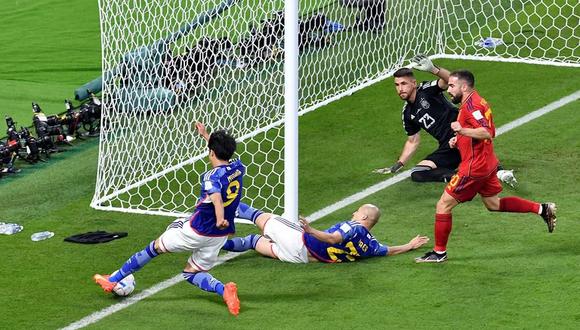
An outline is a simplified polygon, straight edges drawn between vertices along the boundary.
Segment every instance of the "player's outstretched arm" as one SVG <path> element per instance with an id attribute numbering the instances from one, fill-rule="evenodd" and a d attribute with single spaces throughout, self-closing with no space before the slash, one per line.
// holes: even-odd
<path id="1" fill-rule="evenodd" d="M 305 233 L 307 233 L 311 235 L 318 240 L 330 244 L 337 244 L 342 242 L 342 235 L 338 231 L 331 233 L 329 233 L 315 229 L 310 226 L 308 221 L 304 218 L 300 216 L 300 224 L 303 229 Z"/>
<path id="2" fill-rule="evenodd" d="M 423 236 L 418 235 L 412 239 L 406 244 L 398 246 L 390 246 L 388 249 L 388 256 L 404 253 L 418 248 L 422 246 L 428 242 L 429 238 L 425 236 Z"/>
<path id="3" fill-rule="evenodd" d="M 383 174 L 396 173 L 401 170 L 406 162 L 414 155 L 418 148 L 420 144 L 420 133 L 416 133 L 415 135 L 409 136 L 404 146 L 400 156 L 396 163 L 389 167 L 385 168 L 377 169 L 373 171 L 374 173 Z"/>
<path id="4" fill-rule="evenodd" d="M 195 127 L 199 134 L 207 141 L 209 141 L 209 137 L 210 137 L 206 129 L 204 124 L 200 122 L 196 122 Z"/>
<path id="5" fill-rule="evenodd" d="M 429 72 L 439 77 L 438 86 L 442 89 L 447 89 L 448 85 L 447 85 L 450 73 L 447 69 L 440 67 L 435 66 L 432 62 L 425 54 L 419 54 L 414 57 L 410 60 L 416 65 L 415 68 L 419 70 Z"/>

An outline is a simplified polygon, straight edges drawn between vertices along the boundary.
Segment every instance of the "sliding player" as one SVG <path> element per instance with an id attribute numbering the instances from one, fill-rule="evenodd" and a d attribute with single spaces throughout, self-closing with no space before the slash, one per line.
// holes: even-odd
<path id="1" fill-rule="evenodd" d="M 202 123 L 197 123 L 196 128 L 202 137 L 208 141 L 209 159 L 213 169 L 201 175 L 201 192 L 195 211 L 192 216 L 187 219 L 178 219 L 169 225 L 165 232 L 141 251 L 131 256 L 119 270 L 111 276 L 98 274 L 94 275 L 94 280 L 107 292 L 111 292 L 117 283 L 125 277 L 139 270 L 154 258 L 163 253 L 186 252 L 192 253 L 183 271 L 183 276 L 187 282 L 209 292 L 214 292 L 222 296 L 231 314 L 238 315 L 240 307 L 236 284 L 232 282 L 225 284 L 212 276 L 209 271 L 216 263 L 219 252 L 229 235 L 235 233 L 234 218 L 241 196 L 242 188 L 242 181 L 245 171 L 244 165 L 239 160 L 229 161 L 236 149 L 236 142 L 234 138 L 223 130 L 217 131 L 209 135 Z"/>
<path id="2" fill-rule="evenodd" d="M 223 249 L 229 251 L 241 252 L 252 249 L 263 255 L 285 262 L 296 263 L 322 262 L 331 263 L 348 262 L 371 257 L 396 255 L 416 249 L 427 243 L 429 239 L 423 236 L 416 236 L 406 244 L 399 246 L 389 246 L 379 243 L 370 231 L 378 221 L 380 217 L 380 210 L 372 204 L 364 204 L 353 213 L 351 220 L 338 223 L 324 231 L 317 230 L 311 227 L 306 219 L 301 218 L 299 224 L 279 216 L 261 211 L 240 202 L 238 209 L 238 217 L 253 221 L 264 235 L 255 234 L 244 237 L 235 237 L 227 241 Z"/>

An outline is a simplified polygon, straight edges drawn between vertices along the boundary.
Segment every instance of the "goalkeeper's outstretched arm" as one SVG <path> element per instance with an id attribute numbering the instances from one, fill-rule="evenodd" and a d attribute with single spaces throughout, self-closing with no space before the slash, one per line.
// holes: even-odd
<path id="1" fill-rule="evenodd" d="M 441 89 L 446 90 L 448 86 L 448 81 L 450 73 L 447 69 L 434 65 L 430 59 L 426 55 L 420 54 L 412 58 L 411 61 L 416 64 L 415 68 L 422 71 L 429 72 L 439 77 L 438 85 Z"/>
<path id="2" fill-rule="evenodd" d="M 414 155 L 418 148 L 420 144 L 420 132 L 408 137 L 404 145 L 403 149 L 399 158 L 396 163 L 389 167 L 377 169 L 372 172 L 382 174 L 389 174 L 389 173 L 393 174 L 399 172 L 408 161 Z"/>

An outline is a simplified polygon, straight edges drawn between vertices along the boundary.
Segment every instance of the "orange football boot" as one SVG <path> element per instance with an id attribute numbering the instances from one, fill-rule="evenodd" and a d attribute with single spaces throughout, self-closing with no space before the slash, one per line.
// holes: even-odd
<path id="1" fill-rule="evenodd" d="M 93 280 L 98 284 L 99 284 L 104 291 L 110 293 L 116 285 L 118 283 L 114 282 L 109 282 L 110 275 L 104 275 L 96 274 L 93 276 Z"/>
<path id="2" fill-rule="evenodd" d="M 226 284 L 225 283 L 224 290 L 223 298 L 227 306 L 229 311 L 232 315 L 236 316 L 239 314 L 240 306 L 240 302 L 237 295 L 237 287 L 235 283 L 231 282 L 230 282 Z"/>

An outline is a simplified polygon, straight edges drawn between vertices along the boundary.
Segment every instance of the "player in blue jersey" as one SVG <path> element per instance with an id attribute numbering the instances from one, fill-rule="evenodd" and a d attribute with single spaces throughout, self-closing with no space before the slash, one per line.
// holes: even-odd
<path id="1" fill-rule="evenodd" d="M 338 223 L 324 231 L 317 230 L 311 227 L 306 219 L 300 218 L 300 224 L 288 220 L 276 215 L 263 212 L 240 202 L 238 209 L 238 217 L 250 220 L 262 231 L 263 235 L 249 235 L 245 237 L 235 237 L 227 241 L 224 246 L 224 250 L 239 252 L 253 249 L 263 255 L 286 262 L 295 263 L 321 262 L 334 263 L 349 261 L 378 256 L 388 256 L 406 252 L 419 248 L 430 240 L 424 236 L 416 236 L 406 244 L 398 246 L 388 246 L 380 243 L 370 232 L 380 217 L 380 210 L 372 204 L 364 204 L 353 213 L 351 220 Z"/>
<path id="2" fill-rule="evenodd" d="M 226 241 L 228 236 L 235 232 L 234 217 L 240 201 L 242 189 L 242 179 L 245 173 L 245 166 L 238 160 L 230 160 L 236 150 L 236 140 L 225 131 L 221 130 L 208 134 L 203 124 L 197 122 L 196 127 L 198 133 L 208 142 L 209 160 L 213 168 L 201 176 L 201 191 L 195 211 L 189 218 L 178 219 L 171 223 L 160 237 L 152 242 L 146 247 L 129 258 L 121 268 L 112 275 L 94 275 L 94 280 L 107 292 L 111 292 L 117 283 L 130 274 L 136 272 L 158 255 L 163 253 L 186 252 L 192 253 L 183 271 L 184 278 L 190 283 L 206 291 L 215 292 L 222 296 L 231 314 L 238 315 L 240 304 L 237 294 L 237 285 L 232 282 L 224 284 L 207 272 L 216 264 L 219 251 Z"/>

